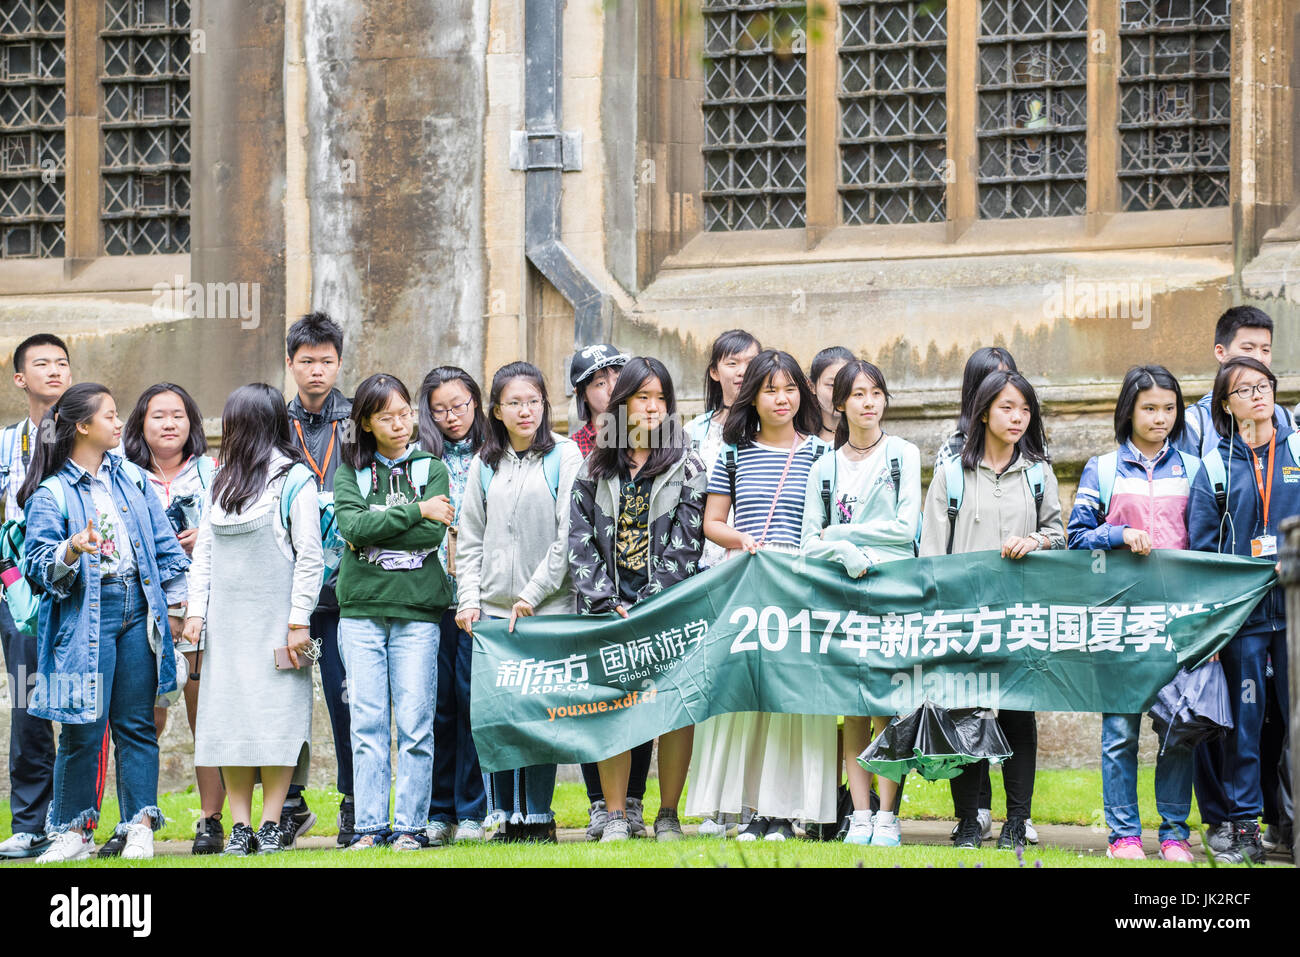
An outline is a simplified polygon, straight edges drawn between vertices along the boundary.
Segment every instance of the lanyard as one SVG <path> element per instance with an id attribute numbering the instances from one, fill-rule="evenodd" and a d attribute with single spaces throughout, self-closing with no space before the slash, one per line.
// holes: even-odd
<path id="1" fill-rule="evenodd" d="M 782 491 L 792 463 L 798 450 L 801 446 L 805 437 L 796 432 L 794 445 L 792 445 L 774 495 L 772 504 L 759 539 L 760 547 L 764 544 Z"/>
<path id="2" fill-rule="evenodd" d="M 167 480 L 160 465 L 158 467 L 161 480 L 159 483 L 163 486 L 165 502 L 170 505 L 171 499 L 170 490 L 171 484 L 185 472 L 189 464 L 193 459 L 193 455 L 182 464 L 179 471 L 175 474 L 171 480 Z M 155 465 L 157 463 L 155 458 Z"/>
<path id="3" fill-rule="evenodd" d="M 29 418 L 24 424 L 21 436 L 21 458 L 23 465 L 25 471 L 29 465 L 31 457 L 30 440 L 30 435 L 31 421 Z"/>
<path id="4" fill-rule="evenodd" d="M 321 486 L 325 484 L 325 471 L 328 467 L 331 459 L 337 433 L 337 420 L 332 425 L 331 437 L 325 453 L 323 463 L 318 466 L 307 445 L 300 421 L 295 418 L 294 422 L 301 445 L 311 468 L 316 475 Z"/>
<path id="5" fill-rule="evenodd" d="M 1262 475 L 1262 466 L 1253 448 L 1248 445 L 1255 467 L 1255 478 L 1262 502 L 1263 533 L 1267 535 L 1273 477 L 1275 472 L 1274 461 L 1276 434 L 1276 429 L 1269 443 L 1268 461 L 1269 465 L 1269 473 L 1266 487 Z"/>

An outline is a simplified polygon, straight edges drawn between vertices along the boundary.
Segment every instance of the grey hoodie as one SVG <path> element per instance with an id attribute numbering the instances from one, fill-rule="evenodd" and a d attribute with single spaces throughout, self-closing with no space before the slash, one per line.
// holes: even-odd
<path id="1" fill-rule="evenodd" d="M 542 456 L 531 451 L 521 458 L 509 447 L 497 465 L 488 492 L 485 511 L 481 480 L 481 458 L 476 454 L 471 463 L 460 507 L 456 548 L 458 612 L 477 608 L 482 616 L 508 617 L 516 600 L 526 600 L 538 614 L 573 613 L 574 598 L 568 560 L 568 536 L 572 485 L 584 459 L 576 444 L 556 434 L 552 435 L 561 453 L 558 494 L 553 498 L 544 473 Z"/>
<path id="2" fill-rule="evenodd" d="M 1033 495 L 1024 474 L 1031 463 L 1021 455 L 999 477 L 983 462 L 975 473 L 964 470 L 964 491 L 953 537 L 952 554 L 997 549 L 1011 536 L 1024 537 L 1034 531 L 1046 535 L 1052 548 L 1064 549 L 1066 545 L 1057 481 L 1049 464 L 1044 463 L 1044 492 L 1042 506 L 1035 512 Z M 937 467 L 925 500 L 920 556 L 942 555 L 946 553 L 949 530 L 948 505 L 945 470 Z"/>

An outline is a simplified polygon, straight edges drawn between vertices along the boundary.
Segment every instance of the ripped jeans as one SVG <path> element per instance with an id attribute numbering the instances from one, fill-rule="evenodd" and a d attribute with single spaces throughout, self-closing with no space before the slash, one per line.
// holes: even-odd
<path id="1" fill-rule="evenodd" d="M 157 690 L 157 662 L 147 637 L 148 606 L 137 576 L 125 578 L 104 577 L 101 582 L 98 697 L 100 714 L 92 724 L 62 724 L 54 763 L 53 796 L 47 819 L 47 833 L 56 834 L 72 829 L 92 830 L 98 825 L 106 775 L 110 732 L 115 749 L 117 782 L 122 823 L 129 825 L 142 822 L 148 817 L 155 832 L 164 825 L 164 818 L 156 803 L 159 768 L 159 751 L 152 714 Z"/>

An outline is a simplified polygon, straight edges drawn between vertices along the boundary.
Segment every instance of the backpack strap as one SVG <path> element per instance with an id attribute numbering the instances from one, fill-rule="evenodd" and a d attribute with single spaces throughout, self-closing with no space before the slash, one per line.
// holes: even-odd
<path id="1" fill-rule="evenodd" d="M 1196 456 L 1180 450 L 1176 450 L 1181 459 L 1183 465 L 1184 471 L 1190 485 L 1193 482 L 1201 467 L 1201 460 Z"/>
<path id="2" fill-rule="evenodd" d="M 1223 461 L 1219 449 L 1216 447 L 1209 450 L 1201 459 L 1201 464 L 1205 469 L 1220 515 L 1224 513 L 1227 501 L 1226 488 L 1226 474 Z"/>
<path id="3" fill-rule="evenodd" d="M 285 478 L 279 504 L 280 520 L 283 527 L 288 530 L 290 526 L 290 513 L 293 501 L 309 481 L 314 482 L 315 476 L 308 466 L 302 463 L 295 463 L 289 470 Z"/>
<path id="4" fill-rule="evenodd" d="M 417 498 L 421 497 L 429 481 L 433 459 L 421 457 L 413 462 L 410 469 L 410 479 Z"/>
<path id="5" fill-rule="evenodd" d="M 1294 463 L 1300 466 L 1300 432 L 1294 431 L 1286 438 L 1286 445 Z"/>
<path id="6" fill-rule="evenodd" d="M 1044 468 L 1042 462 L 1034 462 L 1025 471 L 1025 476 L 1034 499 L 1036 511 L 1040 511 L 1045 495 L 1045 485 Z"/>
<path id="7" fill-rule="evenodd" d="M 949 530 L 946 553 L 951 555 L 955 533 L 955 528 L 959 511 L 964 497 L 964 475 L 962 463 L 960 456 L 953 456 L 945 460 L 943 464 L 946 490 L 948 501 L 947 511 L 949 523 Z"/>
<path id="8" fill-rule="evenodd" d="M 372 467 L 364 467 L 356 472 L 356 476 L 359 492 L 363 500 L 363 502 L 369 495 L 368 490 L 372 483 Z"/>
<path id="9" fill-rule="evenodd" d="M 832 506 L 833 491 L 838 480 L 837 472 L 839 463 L 833 454 L 830 459 L 831 477 L 825 477 L 826 466 L 822 466 L 819 472 L 822 476 L 821 483 L 821 496 L 824 518 L 823 527 L 828 527 L 835 524 Z"/>
<path id="10" fill-rule="evenodd" d="M 480 458 L 480 466 L 479 473 L 482 502 L 485 512 L 487 503 L 488 491 L 496 471 Z"/>
<path id="11" fill-rule="evenodd" d="M 1097 474 L 1100 509 L 1103 520 L 1108 513 L 1109 505 L 1118 471 L 1118 450 L 1097 457 Z"/>
<path id="12" fill-rule="evenodd" d="M 201 454 L 197 459 L 196 467 L 201 486 L 205 491 L 209 488 L 216 471 L 216 464 L 212 458 Z"/>
<path id="13" fill-rule="evenodd" d="M 53 496 L 62 517 L 66 521 L 69 517 L 65 490 L 62 482 L 55 475 L 51 475 L 41 482 L 39 487 L 47 489 Z"/>
<path id="14" fill-rule="evenodd" d="M 558 498 L 558 490 L 560 482 L 560 469 L 562 457 L 562 446 L 559 442 L 543 456 L 543 472 L 554 501 Z"/>
<path id="15" fill-rule="evenodd" d="M 5 427 L 0 436 L 0 477 L 7 478 L 11 470 L 10 464 L 13 456 L 14 449 L 17 443 L 20 423 Z"/>
<path id="16" fill-rule="evenodd" d="M 722 449 L 724 466 L 727 473 L 730 496 L 734 507 L 736 495 L 736 479 L 738 467 L 738 448 L 733 444 L 725 444 Z"/>
<path id="17" fill-rule="evenodd" d="M 143 470 L 133 462 L 127 459 L 123 458 L 120 467 L 141 491 L 142 493 L 146 491 L 148 487 L 148 480 Z"/>

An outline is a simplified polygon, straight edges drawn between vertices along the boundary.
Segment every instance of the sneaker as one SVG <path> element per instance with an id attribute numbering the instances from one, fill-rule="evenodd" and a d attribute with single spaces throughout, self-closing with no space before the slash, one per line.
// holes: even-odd
<path id="1" fill-rule="evenodd" d="M 961 849 L 980 849 L 983 838 L 983 830 L 977 817 L 960 818 L 953 831 L 952 839 L 956 848 Z"/>
<path id="2" fill-rule="evenodd" d="M 592 842 L 600 840 L 609 817 L 604 799 L 591 804 L 589 810 L 589 824 L 586 830 L 586 840 Z"/>
<path id="3" fill-rule="evenodd" d="M 355 804 L 353 799 L 345 796 L 340 802 L 337 819 L 338 825 L 338 832 L 336 842 L 339 847 L 348 847 L 358 839 L 355 833 Z"/>
<path id="4" fill-rule="evenodd" d="M 1145 860 L 1146 857 L 1140 836 L 1123 836 L 1108 844 L 1106 855 L 1109 859 L 1130 860 Z M 1164 844 L 1162 844 L 1162 857 L 1163 855 Z"/>
<path id="5" fill-rule="evenodd" d="M 0 858 L 9 859 L 25 859 L 39 856 L 48 848 L 51 842 L 50 838 L 44 834 L 37 834 L 25 832 L 19 832 L 12 835 L 0 843 Z"/>
<path id="6" fill-rule="evenodd" d="M 407 833 L 401 833 L 389 844 L 394 851 L 413 851 L 423 849 L 426 845 L 420 843 L 415 835 Z"/>
<path id="7" fill-rule="evenodd" d="M 630 840 L 631 835 L 630 823 L 625 814 L 614 812 L 609 814 L 600 839 L 600 843 L 612 843 Z"/>
<path id="8" fill-rule="evenodd" d="M 344 849 L 348 851 L 354 851 L 374 848 L 382 843 L 375 834 L 365 834 L 360 836 L 351 844 Z"/>
<path id="9" fill-rule="evenodd" d="M 248 824 L 236 823 L 233 827 L 224 851 L 224 856 L 247 856 L 256 853 L 258 847 L 257 836 Z"/>
<path id="10" fill-rule="evenodd" d="M 1161 842 L 1160 849 L 1158 856 L 1165 861 L 1181 863 L 1193 863 L 1195 859 L 1187 840 L 1166 840 Z"/>
<path id="11" fill-rule="evenodd" d="M 1261 863 L 1265 857 L 1265 852 L 1261 842 L 1260 830 L 1257 822 L 1253 820 L 1231 822 L 1233 838 L 1233 845 L 1225 852 L 1216 852 L 1214 856 L 1219 863 L 1242 863 L 1249 862 L 1253 864 Z"/>
<path id="12" fill-rule="evenodd" d="M 283 850 L 292 849 L 292 845 L 288 843 L 287 836 L 278 823 L 267 821 L 262 824 L 256 834 L 258 855 L 278 853 Z"/>
<path id="13" fill-rule="evenodd" d="M 1217 825 L 1209 825 L 1206 835 L 1206 842 L 1213 853 L 1217 854 L 1229 851 L 1233 844 L 1233 834 L 1232 825 L 1228 822 L 1223 822 Z"/>
<path id="14" fill-rule="evenodd" d="M 196 835 L 193 842 L 191 851 L 193 855 L 202 855 L 217 854 L 222 851 L 224 844 L 224 830 L 221 824 L 221 815 L 219 813 L 211 817 L 200 819 L 196 825 Z"/>
<path id="15" fill-rule="evenodd" d="M 992 824 L 991 809 L 985 808 L 979 808 L 977 811 L 977 819 L 981 829 L 980 834 L 982 840 L 992 839 Z M 953 826 L 951 833 L 952 838 L 955 840 L 960 824 L 958 823 Z M 1038 842 L 1036 832 L 1034 838 L 1034 843 Z"/>
<path id="16" fill-rule="evenodd" d="M 491 843 L 514 843 L 520 841 L 519 832 L 523 825 L 517 825 L 513 826 L 503 821 L 498 827 L 496 831 L 488 842 Z"/>
<path id="17" fill-rule="evenodd" d="M 744 842 L 755 841 L 764 838 L 771 823 L 768 818 L 762 817 L 756 815 L 738 832 L 736 840 Z"/>
<path id="18" fill-rule="evenodd" d="M 151 859 L 154 855 L 154 833 L 152 825 L 148 823 L 138 823 L 127 826 L 125 845 L 121 855 L 122 859 Z"/>
<path id="19" fill-rule="evenodd" d="M 474 819 L 467 819 L 462 821 L 457 825 L 454 835 L 454 843 L 481 842 L 485 840 L 486 832 L 482 822 Z M 430 846 L 437 846 L 430 840 Z"/>
<path id="20" fill-rule="evenodd" d="M 654 836 L 657 841 L 663 841 L 680 840 L 684 837 L 678 814 L 676 810 L 660 807 L 653 825 Z"/>
<path id="21" fill-rule="evenodd" d="M 93 847 L 93 838 L 90 832 L 84 832 L 72 829 L 53 836 L 46 850 L 36 858 L 36 863 L 57 863 L 84 860 L 89 858 Z"/>
<path id="22" fill-rule="evenodd" d="M 849 829 L 844 839 L 845 843 L 855 845 L 869 845 L 871 841 L 873 828 L 873 816 L 870 810 L 859 811 L 855 810 L 851 816 Z"/>
<path id="23" fill-rule="evenodd" d="M 889 847 L 896 847 L 901 845 L 901 825 L 896 815 L 890 815 L 888 820 L 883 820 L 884 816 L 883 812 L 876 815 L 873 824 L 872 834 L 870 842 L 872 846 Z"/>
<path id="24" fill-rule="evenodd" d="M 426 828 L 425 833 L 429 847 L 442 847 L 451 845 L 454 837 L 452 824 L 442 821 L 431 821 Z"/>
<path id="25" fill-rule="evenodd" d="M 121 855 L 126 843 L 126 833 L 124 829 L 120 831 L 115 831 L 105 843 L 101 846 L 96 854 L 96 857 L 103 858 L 109 858 L 118 857 Z"/>
<path id="26" fill-rule="evenodd" d="M 648 833 L 643 817 L 643 800 L 629 797 L 626 802 L 626 815 L 630 833 L 632 837 L 645 837 Z"/>
<path id="27" fill-rule="evenodd" d="M 517 840 L 528 843 L 559 844 L 558 839 L 556 825 L 553 819 L 546 822 L 534 824 L 528 824 L 517 826 L 521 833 Z"/>
<path id="28" fill-rule="evenodd" d="M 1261 837 L 1261 845 L 1267 853 L 1279 853 L 1290 854 L 1292 850 L 1292 837 L 1290 825 L 1274 824 L 1269 824 Z"/>
<path id="29" fill-rule="evenodd" d="M 794 840 L 795 836 L 791 820 L 780 819 L 782 820 L 770 821 L 769 825 L 763 837 L 764 841 L 778 841 Z"/>
<path id="30" fill-rule="evenodd" d="M 1023 851 L 1026 844 L 1026 835 L 1025 818 L 1010 816 L 1004 823 L 997 842 L 997 849 L 1002 850 Z"/>
<path id="31" fill-rule="evenodd" d="M 1029 844 L 1037 845 L 1039 841 L 1038 835 L 1031 819 L 1025 819 L 1025 833 L 1026 839 Z M 991 818 L 990 816 L 989 833 L 991 836 Z"/>
<path id="32" fill-rule="evenodd" d="M 303 798 L 299 798 L 298 804 L 292 805 L 286 803 L 283 807 L 278 825 L 281 838 L 281 848 L 287 850 L 294 849 L 298 840 L 309 832 L 316 821 L 316 816 L 310 809 Z"/>
<path id="33" fill-rule="evenodd" d="M 701 822 L 698 829 L 698 836 L 704 837 L 721 838 L 725 838 L 728 830 L 726 825 L 713 818 L 708 818 Z"/>

